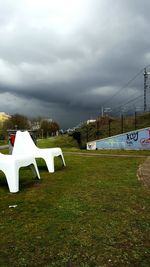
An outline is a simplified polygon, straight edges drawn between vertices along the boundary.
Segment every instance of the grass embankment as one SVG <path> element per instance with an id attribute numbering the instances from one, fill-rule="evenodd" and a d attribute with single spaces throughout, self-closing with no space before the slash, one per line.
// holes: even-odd
<path id="1" fill-rule="evenodd" d="M 136 174 L 139 164 L 143 162 L 143 159 L 137 158 L 111 158 L 87 157 L 71 155 L 65 155 L 67 167 L 63 169 L 59 159 L 55 160 L 56 172 L 53 174 L 48 173 L 43 160 L 38 160 L 38 163 L 41 176 L 41 180 L 34 180 L 30 169 L 23 169 L 20 173 L 20 192 L 16 194 L 9 194 L 5 179 L 1 173 L 0 177 L 0 210 L 1 214 L 0 221 L 1 232 L 0 245 L 1 254 L 0 265 L 13 267 L 22 266 L 86 267 L 111 266 L 136 266 L 145 267 L 150 265 L 149 250 L 150 195 L 137 179 Z M 17 205 L 17 208 L 9 208 L 9 205 Z"/>
<path id="2" fill-rule="evenodd" d="M 110 128 L 110 132 L 111 136 L 119 134 L 121 134 L 123 129 L 124 134 L 125 133 L 131 131 L 136 131 L 135 128 L 138 129 L 140 129 L 145 128 L 150 126 L 150 113 L 148 112 L 149 113 L 145 113 L 138 115 L 136 115 L 136 127 L 135 124 L 135 116 L 124 116 L 123 121 L 123 123 L 121 119 L 122 118 L 112 118 Z M 108 127 L 109 129 L 107 119 L 106 117 L 106 122 L 104 121 L 101 126 L 101 134 L 100 138 L 103 138 L 108 137 L 108 132 L 109 134 Z"/>
<path id="3" fill-rule="evenodd" d="M 78 134 L 78 136 L 80 132 L 80 147 L 85 148 L 87 142 L 112 136 L 124 133 L 131 131 L 135 131 L 138 129 L 145 128 L 150 126 L 150 113 L 145 113 L 140 115 L 136 114 L 136 119 L 135 116 L 123 116 L 122 118 L 116 117 L 112 117 L 106 116 L 97 118 L 97 119 L 96 123 L 91 123 L 87 125 L 85 122 L 81 127 L 82 128 L 77 129 Z"/>
<path id="4" fill-rule="evenodd" d="M 100 150 L 92 150 L 80 149 L 76 141 L 70 136 L 66 135 L 62 135 L 62 136 L 47 138 L 49 139 L 42 139 L 38 140 L 37 145 L 40 147 L 61 147 L 64 152 L 79 152 L 89 154 L 89 153 L 92 154 L 115 154 L 122 155 L 120 154 L 127 155 L 137 155 L 150 156 L 150 150 L 140 150 L 142 151 L 136 150 L 104 150 L 106 149 Z"/>
<path id="5" fill-rule="evenodd" d="M 79 147 L 76 141 L 76 140 L 73 139 L 73 137 L 69 136 L 66 134 L 65 135 L 61 135 L 56 137 L 51 137 L 47 139 L 42 139 L 38 140 L 37 145 L 40 147 L 46 148 L 47 147 L 60 147 L 64 150 L 62 151 L 74 151 L 79 150 Z"/>

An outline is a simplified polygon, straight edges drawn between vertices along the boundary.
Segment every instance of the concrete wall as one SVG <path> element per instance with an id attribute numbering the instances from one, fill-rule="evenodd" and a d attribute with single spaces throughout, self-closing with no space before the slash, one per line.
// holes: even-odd
<path id="1" fill-rule="evenodd" d="M 138 130 L 137 130 L 114 136 L 107 138 L 102 139 L 93 141 L 87 143 L 87 150 L 104 149 L 123 149 L 140 150 L 138 149 L 144 150 L 142 149 L 150 150 L 150 127 L 142 129 Z"/>

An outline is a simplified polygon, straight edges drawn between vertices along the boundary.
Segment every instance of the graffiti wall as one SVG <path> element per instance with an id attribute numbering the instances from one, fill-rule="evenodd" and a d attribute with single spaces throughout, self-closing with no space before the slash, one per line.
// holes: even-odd
<path id="1" fill-rule="evenodd" d="M 146 128 L 129 132 L 122 134 L 99 140 L 94 141 L 92 142 L 88 142 L 87 144 L 87 148 L 88 150 L 103 149 L 127 149 L 136 150 L 141 149 L 150 150 L 150 127 L 148 128 Z"/>

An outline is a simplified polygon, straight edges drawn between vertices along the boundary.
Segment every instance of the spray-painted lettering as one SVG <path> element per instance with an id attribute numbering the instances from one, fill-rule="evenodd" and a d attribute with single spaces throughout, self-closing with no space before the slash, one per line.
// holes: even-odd
<path id="1" fill-rule="evenodd" d="M 150 134 L 150 130 L 148 130 L 148 134 L 149 136 L 146 138 L 142 138 L 140 141 L 140 142 L 142 146 L 146 146 L 150 144 Z"/>
<path id="2" fill-rule="evenodd" d="M 136 132 L 130 133 L 126 135 L 127 137 L 127 143 L 131 141 L 136 141 L 134 142 L 138 141 L 138 131 Z"/>

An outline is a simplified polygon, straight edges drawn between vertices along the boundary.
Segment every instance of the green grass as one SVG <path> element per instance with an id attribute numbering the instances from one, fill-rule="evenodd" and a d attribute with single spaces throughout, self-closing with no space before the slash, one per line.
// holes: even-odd
<path id="1" fill-rule="evenodd" d="M 75 148 L 71 148 L 73 149 L 63 149 L 64 151 L 69 152 L 77 152 L 87 154 L 92 154 L 103 155 L 107 154 L 108 155 L 125 155 L 130 157 L 131 156 L 150 156 L 150 150 L 121 150 L 114 149 L 114 150 L 103 149 L 101 150 L 90 150 L 82 149 L 82 150 Z"/>
<path id="2" fill-rule="evenodd" d="M 81 267 L 134 266 L 146 267 L 150 266 L 149 249 L 150 241 L 149 237 L 150 215 L 150 196 L 148 191 L 137 179 L 136 174 L 138 166 L 142 163 L 144 159 L 138 158 L 120 158 L 86 157 L 66 154 L 65 157 L 67 167 L 62 168 L 60 160 L 56 159 L 55 163 L 57 171 L 53 174 L 48 173 L 45 166 L 44 161 L 38 159 L 38 163 L 41 176 L 41 181 L 34 179 L 30 169 L 22 169 L 20 173 L 20 191 L 16 194 L 10 194 L 7 187 L 6 181 L 2 173 L 0 173 L 0 230 L 1 234 L 0 243 L 0 266 L 9 266 L 14 267 L 18 266 L 71 267 Z M 17 208 L 9 208 L 9 205 L 17 205 Z"/>

